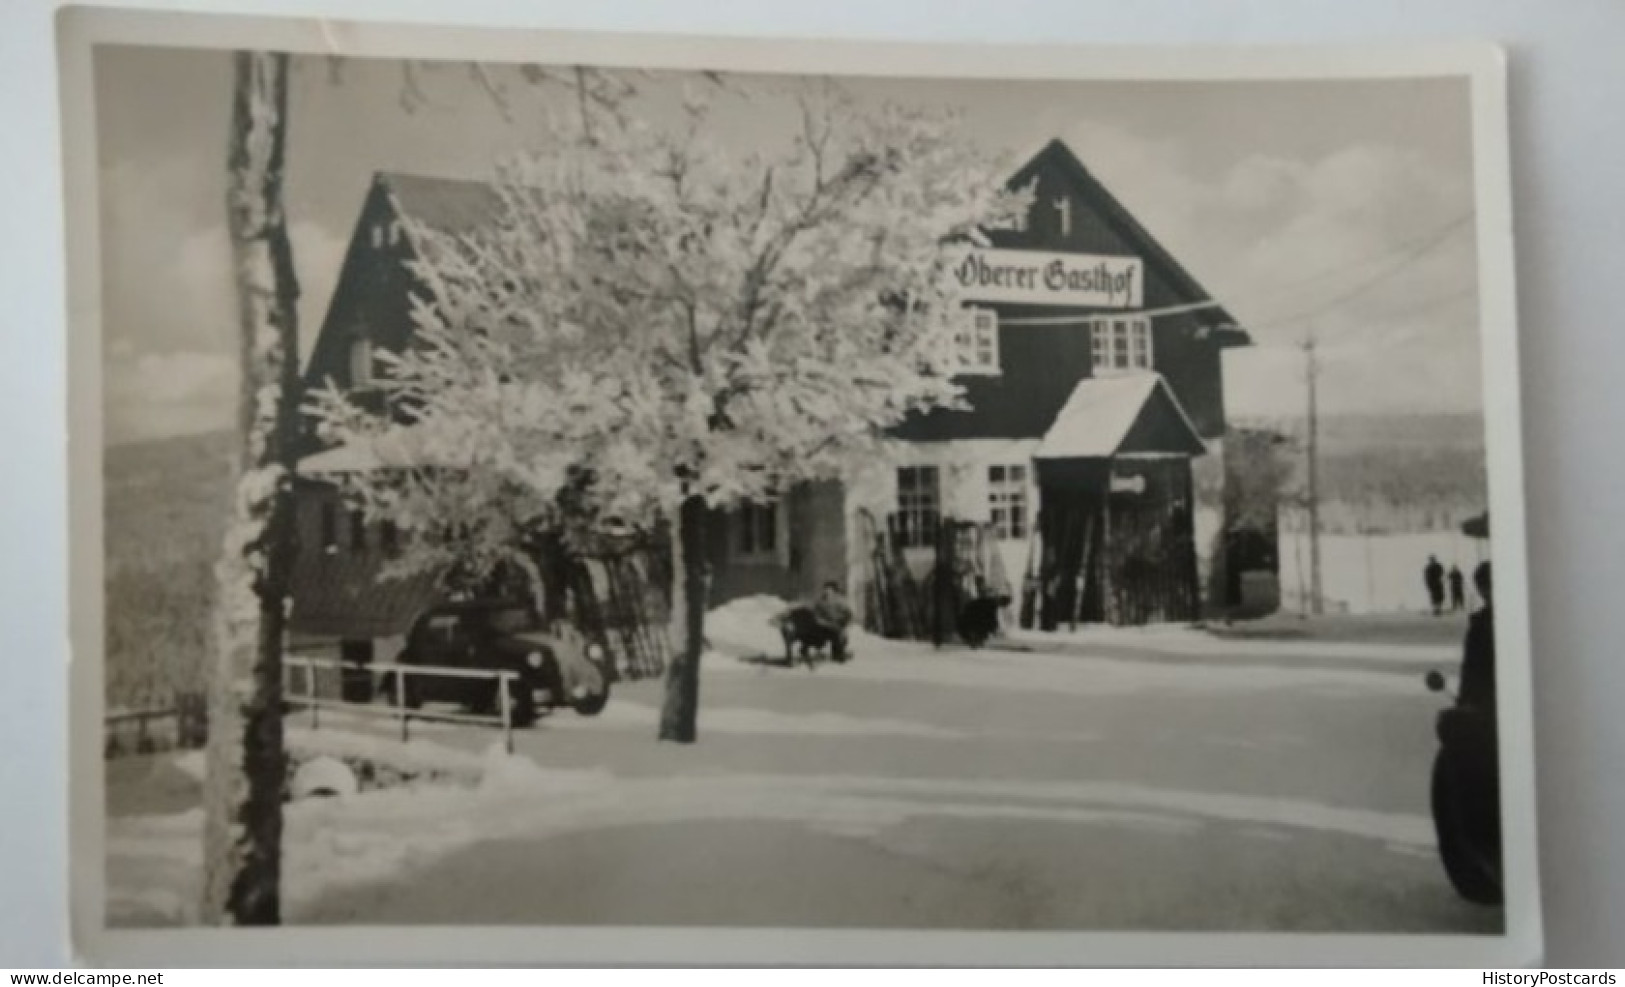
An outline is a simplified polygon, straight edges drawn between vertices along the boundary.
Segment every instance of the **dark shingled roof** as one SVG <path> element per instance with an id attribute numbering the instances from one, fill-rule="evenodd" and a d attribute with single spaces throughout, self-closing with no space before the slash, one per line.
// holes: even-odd
<path id="1" fill-rule="evenodd" d="M 500 197 L 491 183 L 476 180 L 445 178 L 380 171 L 375 179 L 390 195 L 399 212 L 442 233 L 461 234 L 491 225 L 500 217 L 502 209 Z"/>

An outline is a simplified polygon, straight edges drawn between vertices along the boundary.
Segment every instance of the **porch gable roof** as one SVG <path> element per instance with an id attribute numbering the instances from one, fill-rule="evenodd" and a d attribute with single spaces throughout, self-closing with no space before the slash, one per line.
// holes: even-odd
<path id="1" fill-rule="evenodd" d="M 1129 454 L 1167 454 L 1198 457 L 1207 451 L 1203 440 L 1160 374 L 1149 373 L 1118 377 L 1087 378 L 1079 382 L 1045 434 L 1035 455 L 1035 459 L 1102 459 Z"/>

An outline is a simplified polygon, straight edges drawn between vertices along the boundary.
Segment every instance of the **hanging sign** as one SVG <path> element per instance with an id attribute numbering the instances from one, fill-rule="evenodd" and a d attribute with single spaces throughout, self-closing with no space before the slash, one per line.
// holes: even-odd
<path id="1" fill-rule="evenodd" d="M 1063 253 L 972 247 L 952 264 L 952 273 L 967 300 L 1043 305 L 1128 309 L 1143 307 L 1143 263 L 1139 257 Z"/>

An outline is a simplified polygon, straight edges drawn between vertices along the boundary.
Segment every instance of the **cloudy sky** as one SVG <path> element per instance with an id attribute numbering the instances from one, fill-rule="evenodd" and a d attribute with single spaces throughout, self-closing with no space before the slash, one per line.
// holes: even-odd
<path id="1" fill-rule="evenodd" d="M 1057 135 L 1068 142 L 1091 170 L 1252 333 L 1257 346 L 1227 355 L 1227 402 L 1232 416 L 1297 415 L 1304 409 L 1303 358 L 1296 346 L 1311 329 L 1322 343 L 1322 406 L 1329 412 L 1480 409 L 1470 124 L 1466 83 L 1448 80 L 1285 83 L 1007 83 L 856 79 L 846 82 L 861 100 L 893 99 L 962 109 L 966 137 L 1015 162 Z M 234 386 L 234 308 L 223 209 L 231 69 L 229 53 L 104 47 L 97 55 L 98 154 L 102 185 L 107 431 L 114 442 L 220 428 L 229 424 Z M 483 178 L 494 161 L 534 143 L 540 114 L 567 111 L 567 93 L 498 72 L 510 85 L 505 111 L 459 66 L 406 74 L 398 62 L 296 60 L 290 103 L 288 197 L 305 349 L 314 340 L 369 178 L 378 169 Z M 725 138 L 745 145 L 788 126 L 779 96 L 732 103 L 722 118 Z M 635 106 L 650 114 L 670 110 L 672 87 L 646 84 Z M 746 79 L 740 92 L 762 91 Z"/>

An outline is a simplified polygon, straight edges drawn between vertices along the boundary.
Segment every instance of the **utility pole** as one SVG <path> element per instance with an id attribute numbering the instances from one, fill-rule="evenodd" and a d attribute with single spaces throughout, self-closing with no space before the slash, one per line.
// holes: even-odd
<path id="1" fill-rule="evenodd" d="M 1316 615 L 1323 614 L 1323 596 L 1320 539 L 1318 473 L 1318 429 L 1317 384 L 1318 370 L 1315 335 L 1311 327 L 1302 346 L 1305 352 L 1308 402 L 1307 417 L 1307 509 L 1309 532 L 1310 564 L 1310 612 Z"/>

